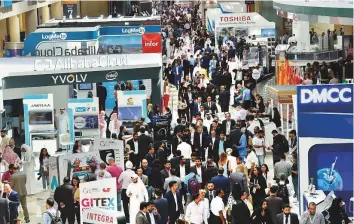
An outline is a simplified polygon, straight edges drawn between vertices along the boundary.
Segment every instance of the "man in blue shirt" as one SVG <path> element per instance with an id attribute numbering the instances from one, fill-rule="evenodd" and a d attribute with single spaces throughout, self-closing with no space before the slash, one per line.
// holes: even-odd
<path id="1" fill-rule="evenodd" d="M 172 68 L 172 72 L 174 79 L 174 84 L 176 85 L 177 89 L 179 89 L 181 82 L 182 75 L 183 71 L 181 66 L 176 62 L 174 67 Z"/>
<path id="2" fill-rule="evenodd" d="M 250 108 L 251 104 L 251 91 L 247 85 L 245 89 L 244 89 L 242 98 L 243 104 L 244 109 L 247 110 Z"/>
<path id="3" fill-rule="evenodd" d="M 216 190 L 217 189 L 219 188 L 224 190 L 225 194 L 223 198 L 224 203 L 226 203 L 228 199 L 229 195 L 229 189 L 230 185 L 229 178 L 228 178 L 223 175 L 224 173 L 224 169 L 223 167 L 219 167 L 218 170 L 218 175 L 212 178 L 211 181 L 214 185 Z"/>
<path id="4" fill-rule="evenodd" d="M 189 190 L 188 183 L 191 178 L 195 178 L 199 183 L 202 183 L 202 180 L 200 176 L 194 172 L 193 173 L 193 169 L 192 171 L 191 169 L 189 174 L 185 176 L 184 181 L 185 188 L 186 190 L 187 200 L 187 204 L 192 201 L 192 198 L 189 192 Z"/>

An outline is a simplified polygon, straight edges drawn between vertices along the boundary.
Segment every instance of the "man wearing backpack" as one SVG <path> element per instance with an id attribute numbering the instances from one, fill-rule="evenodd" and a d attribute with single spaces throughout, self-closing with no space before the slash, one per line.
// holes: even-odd
<path id="1" fill-rule="evenodd" d="M 52 198 L 48 198 L 46 201 L 46 209 L 47 209 L 45 213 L 43 214 L 42 219 L 42 224 L 61 224 L 63 223 L 60 217 L 60 212 L 56 210 L 53 206 L 54 206 L 54 201 Z"/>
<path id="2" fill-rule="evenodd" d="M 202 180 L 199 176 L 199 175 L 194 172 L 192 171 L 194 170 L 190 170 L 190 174 L 186 175 L 184 182 L 187 197 L 187 201 L 186 204 L 188 205 L 192 200 L 192 195 L 198 194 L 201 187 Z M 198 193 L 195 193 L 196 192 Z"/>
<path id="3" fill-rule="evenodd" d="M 60 213 L 61 211 L 61 216 L 63 223 L 67 223 L 66 222 L 67 219 L 69 224 L 74 224 L 75 219 L 74 214 L 74 207 L 73 190 L 73 186 L 71 186 L 69 177 L 65 177 L 63 181 L 65 183 L 64 184 L 56 188 L 54 195 L 54 200 L 57 202 Z"/>

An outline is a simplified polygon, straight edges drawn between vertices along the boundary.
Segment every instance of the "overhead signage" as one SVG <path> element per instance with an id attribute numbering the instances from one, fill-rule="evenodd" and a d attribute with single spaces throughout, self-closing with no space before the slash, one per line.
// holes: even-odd
<path id="1" fill-rule="evenodd" d="M 65 40 L 67 39 L 67 35 L 66 33 L 62 33 L 56 34 L 58 33 L 54 33 L 50 34 L 42 34 L 41 36 L 42 40 L 48 40 L 50 41 L 55 40 Z"/>
<path id="2" fill-rule="evenodd" d="M 220 16 L 220 19 L 217 24 L 220 25 L 232 25 L 236 24 L 243 25 L 249 24 L 247 25 L 254 24 L 255 24 L 255 21 L 252 20 L 251 16 L 229 16 L 226 14 L 222 16 Z"/>
<path id="3" fill-rule="evenodd" d="M 89 46 L 85 48 L 79 48 L 76 46 L 73 48 L 65 48 L 58 46 L 47 49 L 38 49 L 38 47 L 35 51 L 35 55 L 33 56 L 46 56 L 50 57 L 55 56 L 68 56 L 87 55 L 96 55 L 99 53 L 96 47 L 97 46 Z"/>
<path id="4" fill-rule="evenodd" d="M 29 107 L 36 108 L 51 107 L 51 105 L 50 104 L 31 104 L 31 106 Z"/>
<path id="5" fill-rule="evenodd" d="M 159 34 L 146 34 L 142 35 L 142 52 L 145 53 L 160 53 L 162 50 L 161 35 Z"/>
<path id="6" fill-rule="evenodd" d="M 118 72 L 114 71 L 112 71 L 106 74 L 106 79 L 107 81 L 111 81 L 116 80 L 118 76 Z"/>
<path id="7" fill-rule="evenodd" d="M 61 75 L 55 75 L 51 76 L 54 82 L 54 84 L 67 84 L 80 83 L 84 83 L 86 82 L 87 74 L 85 73 L 81 74 L 77 74 Z"/>
<path id="8" fill-rule="evenodd" d="M 76 58 L 72 57 L 67 57 L 59 58 L 61 57 L 50 59 L 36 59 L 34 62 L 34 71 L 45 71 L 60 70 L 81 69 L 85 69 L 103 67 L 109 67 L 124 66 L 128 64 L 128 59 L 127 55 L 103 55 L 96 57 L 91 57 L 89 58 L 85 56 Z"/>

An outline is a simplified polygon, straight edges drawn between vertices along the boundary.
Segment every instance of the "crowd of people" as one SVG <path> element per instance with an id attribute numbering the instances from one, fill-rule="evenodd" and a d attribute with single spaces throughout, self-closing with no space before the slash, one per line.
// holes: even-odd
<path id="1" fill-rule="evenodd" d="M 148 105 L 149 118 L 163 114 L 168 115 L 173 133 L 171 139 L 165 139 L 171 143 L 171 149 L 163 142 L 153 140 L 151 124 L 140 123 L 131 134 L 122 124 L 117 138 L 126 141 L 125 147 L 128 153 L 125 167 L 118 166 L 113 158 L 108 159 L 109 166 L 102 162 L 98 167 L 94 164 L 89 164 L 89 173 L 82 179 L 65 177 L 62 185 L 55 190 L 54 197 L 47 199 L 45 212 L 42 219 L 42 224 L 51 224 L 60 219 L 62 223 L 80 223 L 80 181 L 88 182 L 108 178 L 115 178 L 117 186 L 117 200 L 118 210 L 123 212 L 127 223 L 135 224 L 173 224 L 177 223 L 204 224 L 210 223 L 219 224 L 325 224 L 323 213 L 316 212 L 316 203 L 309 203 L 307 211 L 299 218 L 297 214 L 291 212 L 291 204 L 301 196 L 298 190 L 297 143 L 296 130 L 291 130 L 289 136 L 282 135 L 280 130 L 281 118 L 277 108 L 270 108 L 269 103 L 264 101 L 262 96 L 253 91 L 256 84 L 251 75 L 252 69 L 244 71 L 235 66 L 236 57 L 241 60 L 243 50 L 246 46 L 243 38 L 232 37 L 225 46 L 216 47 L 213 35 L 204 29 L 198 5 L 181 5 L 164 3 L 154 4 L 156 12 L 161 15 L 163 28 L 164 89 L 163 112 L 158 105 Z M 29 220 L 26 202 L 26 176 L 18 172 L 20 161 L 12 159 L 7 173 L 3 175 L 4 190 L 3 199 L 0 199 L 0 223 L 18 223 L 18 208 L 21 203 L 26 224 Z M 335 199 L 329 210 L 329 220 L 333 223 L 352 223 L 345 214 L 342 199 Z M 41 176 L 44 190 L 48 187 L 48 175 L 47 171 L 49 155 L 46 149 L 42 149 L 40 154 Z M 178 108 L 169 108 L 169 94 L 175 86 L 178 90 Z M 117 83 L 116 90 L 129 89 L 133 88 L 131 83 Z M 314 73 L 323 68 L 316 64 L 308 66 L 308 73 Z M 265 138 L 268 131 L 272 136 L 272 144 L 268 145 Z M 80 152 L 80 143 L 76 142 L 73 152 Z M 274 123 L 270 131 L 265 122 Z M 139 83 L 139 89 L 145 89 L 144 83 Z M 55 202 L 58 206 L 58 210 L 54 208 Z M 173 119 L 176 113 L 177 119 Z"/>

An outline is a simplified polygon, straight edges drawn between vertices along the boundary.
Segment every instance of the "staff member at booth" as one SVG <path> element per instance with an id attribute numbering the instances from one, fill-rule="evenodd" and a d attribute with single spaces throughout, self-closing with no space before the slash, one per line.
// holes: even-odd
<path id="1" fill-rule="evenodd" d="M 57 118 L 59 120 L 57 121 L 58 127 L 58 135 L 69 133 L 68 116 L 65 110 L 65 108 L 60 108 L 60 113 Z M 64 147 L 61 143 L 59 138 L 59 147 L 58 151 L 62 151 L 64 148 Z"/>

